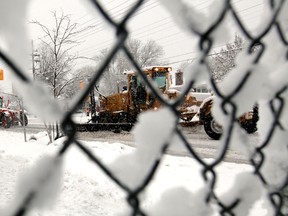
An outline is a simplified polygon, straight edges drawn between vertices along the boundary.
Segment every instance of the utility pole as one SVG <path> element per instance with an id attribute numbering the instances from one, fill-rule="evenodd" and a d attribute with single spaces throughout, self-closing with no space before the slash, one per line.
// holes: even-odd
<path id="1" fill-rule="evenodd" d="M 34 48 L 33 39 L 32 41 L 32 68 L 33 80 L 35 80 L 35 70 L 34 57 Z"/>
<path id="2" fill-rule="evenodd" d="M 36 73 L 35 63 L 40 62 L 40 55 L 37 50 L 35 52 L 34 50 L 34 46 L 33 39 L 31 43 L 32 43 L 32 68 L 33 80 L 35 80 L 35 71 Z M 36 57 L 38 58 L 35 58 Z"/>

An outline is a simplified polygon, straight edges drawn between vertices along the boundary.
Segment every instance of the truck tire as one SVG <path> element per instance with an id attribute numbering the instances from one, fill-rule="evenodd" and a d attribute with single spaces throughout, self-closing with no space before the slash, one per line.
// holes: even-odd
<path id="1" fill-rule="evenodd" d="M 217 123 L 211 114 L 210 112 L 205 118 L 204 123 L 204 129 L 207 135 L 213 139 L 218 140 L 219 140 L 222 134 L 223 130 L 221 126 Z"/>
<path id="2" fill-rule="evenodd" d="M 250 124 L 243 124 L 241 125 L 244 130 L 245 128 L 245 131 L 249 134 L 251 134 L 257 131 L 257 124 L 256 123 L 252 123 Z"/>
<path id="3" fill-rule="evenodd" d="M 1 120 L 2 124 L 3 127 L 6 128 L 10 128 L 11 124 L 11 120 L 7 117 L 3 115 Z"/>
<path id="4" fill-rule="evenodd" d="M 253 107 L 253 117 L 251 121 L 247 122 L 241 124 L 242 128 L 245 129 L 248 134 L 251 134 L 257 131 L 257 123 L 259 119 L 258 108 L 257 104 L 256 106 Z"/>

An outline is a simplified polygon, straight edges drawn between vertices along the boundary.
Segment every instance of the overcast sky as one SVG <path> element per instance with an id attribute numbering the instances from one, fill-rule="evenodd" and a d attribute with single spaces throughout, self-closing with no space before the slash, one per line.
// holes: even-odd
<path id="1" fill-rule="evenodd" d="M 72 51 L 76 53 L 80 56 L 86 57 L 88 59 L 77 62 L 77 67 L 82 67 L 86 65 L 95 65 L 95 61 L 87 60 L 98 54 L 101 49 L 110 48 L 114 41 L 115 37 L 115 30 L 108 25 L 98 13 L 88 0 L 30 0 L 30 9 L 28 12 L 27 26 L 29 30 L 31 42 L 33 42 L 35 50 L 40 41 L 39 38 L 43 38 L 44 35 L 38 26 L 29 24 L 29 21 L 36 20 L 45 25 L 50 27 L 55 24 L 51 12 L 55 11 L 59 13 L 63 12 L 65 15 L 69 14 L 73 22 L 78 23 L 81 28 L 87 26 L 96 25 L 95 29 L 91 30 L 80 35 L 76 38 L 82 43 Z M 196 48 L 198 42 L 198 38 L 189 34 L 178 27 L 171 18 L 171 15 L 166 12 L 157 0 L 147 0 L 145 3 L 133 18 L 129 20 L 128 26 L 131 33 L 130 36 L 135 39 L 139 39 L 144 43 L 150 39 L 154 40 L 164 48 L 165 54 L 162 60 L 166 62 L 176 70 L 180 64 L 189 61 L 193 61 L 197 58 L 199 53 Z M 245 26 L 249 26 L 253 30 L 263 18 L 261 15 L 263 8 L 263 0 L 234 0 L 233 4 L 245 22 Z M 101 0 L 102 4 L 112 16 L 119 20 L 136 1 L 130 0 Z M 199 12 L 207 13 L 211 0 L 192 0 L 188 2 L 191 2 Z M 232 40 L 226 42 L 233 42 L 234 32 L 240 32 L 233 28 L 233 21 L 227 20 L 231 25 L 230 33 Z M 7 90 L 6 86 L 3 88 L 6 83 L 9 73 L 5 72 L 5 82 L 2 80 L 0 88 Z M 218 50 L 227 43 L 223 42 L 214 46 L 214 50 Z M 5 71 L 9 70 L 2 65 Z M 10 90 L 10 83 L 7 85 Z M 32 53 L 32 44 L 31 46 L 31 55 Z"/>
<path id="2" fill-rule="evenodd" d="M 157 0 L 148 0 L 139 12 L 129 23 L 129 26 L 132 31 L 132 37 L 140 40 L 144 42 L 150 39 L 156 40 L 164 48 L 165 52 L 164 60 L 171 62 L 173 67 L 189 59 L 193 60 L 198 55 L 194 46 L 198 43 L 197 38 L 192 37 L 175 25 L 169 14 L 162 8 Z M 94 25 L 98 26 L 94 30 L 83 34 L 79 36 L 79 40 L 83 41 L 81 45 L 76 49 L 79 55 L 90 58 L 96 55 L 101 49 L 110 47 L 113 42 L 115 32 L 101 19 L 93 9 L 87 10 L 87 4 L 82 3 L 86 1 L 72 0 L 53 0 L 45 1 L 33 0 L 31 4 L 31 9 L 28 16 L 32 20 L 37 20 L 46 25 L 51 24 L 52 20 L 51 11 L 62 11 L 66 14 L 71 14 L 72 21 L 79 23 L 80 26 Z M 248 24 L 254 27 L 259 20 L 263 4 L 261 0 L 234 0 L 234 4 Z M 118 18 L 136 1 L 126 0 L 102 0 L 103 4 L 111 14 Z M 200 12 L 206 13 L 212 0 L 195 0 L 190 2 L 192 2 Z M 33 31 L 31 36 L 37 45 L 37 39 L 40 35 L 36 27 L 30 26 Z M 86 60 L 80 64 L 92 64 L 91 60 Z M 223 42 L 217 46 L 226 45 Z M 234 34 L 232 32 L 232 40 Z"/>

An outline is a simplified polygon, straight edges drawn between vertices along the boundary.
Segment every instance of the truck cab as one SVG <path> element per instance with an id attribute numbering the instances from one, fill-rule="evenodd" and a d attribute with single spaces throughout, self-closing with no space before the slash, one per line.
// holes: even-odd
<path id="1" fill-rule="evenodd" d="M 156 109 L 160 107 L 160 103 L 156 101 L 154 97 L 152 94 L 148 89 L 148 88 L 140 78 L 138 77 L 136 72 L 132 71 L 128 73 L 127 72 L 128 86 L 129 98 L 131 103 L 130 104 L 130 109 L 133 110 L 137 109 L 138 112 L 150 109 Z M 169 77 L 169 72 L 173 69 L 170 67 L 148 67 L 143 70 L 143 71 L 147 77 L 156 87 L 162 94 L 166 94 L 167 90 L 169 87 L 170 82 Z"/>

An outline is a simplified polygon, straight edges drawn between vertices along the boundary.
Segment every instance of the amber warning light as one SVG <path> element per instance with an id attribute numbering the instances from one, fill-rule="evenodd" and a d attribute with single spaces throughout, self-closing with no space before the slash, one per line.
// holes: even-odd
<path id="1" fill-rule="evenodd" d="M 153 67 L 152 70 L 155 71 L 168 71 L 168 72 L 172 71 L 172 68 L 170 67 Z"/>
<path id="2" fill-rule="evenodd" d="M 0 80 L 4 80 L 4 73 L 3 69 L 0 69 Z"/>

